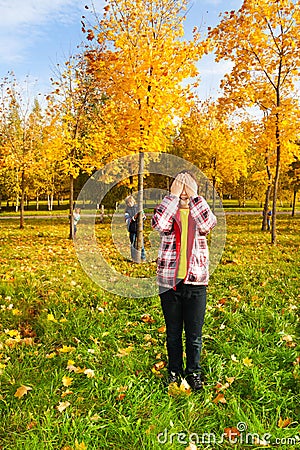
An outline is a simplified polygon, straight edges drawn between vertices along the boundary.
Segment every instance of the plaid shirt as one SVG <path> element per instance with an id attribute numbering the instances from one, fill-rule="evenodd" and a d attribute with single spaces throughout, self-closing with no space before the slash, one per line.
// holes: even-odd
<path id="1" fill-rule="evenodd" d="M 180 243 L 181 227 L 179 207 L 179 197 L 172 195 L 167 195 L 156 209 L 152 218 L 152 227 L 159 232 L 161 236 L 161 240 L 157 263 L 157 281 L 160 286 L 171 288 L 175 287 L 180 254 Z M 190 199 L 190 212 L 188 222 L 187 261 L 188 265 L 187 272 L 184 282 L 188 284 L 207 285 L 209 277 L 209 270 L 208 272 L 209 260 L 208 249 L 206 236 L 209 232 L 216 224 L 216 218 L 210 209 L 203 197 L 199 196 Z"/>

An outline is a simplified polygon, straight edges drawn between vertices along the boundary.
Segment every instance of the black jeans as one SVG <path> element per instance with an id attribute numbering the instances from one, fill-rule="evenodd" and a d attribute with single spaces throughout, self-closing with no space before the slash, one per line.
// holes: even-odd
<path id="1" fill-rule="evenodd" d="M 186 364 L 185 375 L 200 372 L 200 357 L 202 345 L 202 328 L 204 321 L 206 306 L 206 286 L 201 286 L 189 284 L 185 284 L 181 281 L 176 285 L 176 290 L 172 289 L 160 293 L 161 303 L 166 325 L 167 339 L 168 363 L 168 371 L 183 374 L 183 345 L 182 340 L 183 328 L 185 332 L 186 348 Z"/>
<path id="2" fill-rule="evenodd" d="M 131 257 L 133 261 L 136 261 L 137 259 L 137 253 L 136 246 L 137 234 L 135 233 L 130 232 L 129 238 L 130 236 L 131 250 Z M 141 260 L 145 260 L 146 259 L 144 245 L 143 246 L 141 250 Z"/>

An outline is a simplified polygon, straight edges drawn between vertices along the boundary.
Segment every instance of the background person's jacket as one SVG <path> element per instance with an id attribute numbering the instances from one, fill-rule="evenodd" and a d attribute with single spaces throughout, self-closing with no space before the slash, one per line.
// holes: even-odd
<path id="1" fill-rule="evenodd" d="M 127 227 L 127 230 L 131 233 L 137 233 L 137 223 L 134 217 L 138 212 L 138 208 L 137 205 L 132 205 L 134 206 L 126 206 L 125 213 L 125 219 Z"/>
<path id="2" fill-rule="evenodd" d="M 158 285 L 168 288 L 174 288 L 176 285 L 176 277 L 179 263 L 180 251 L 181 223 L 180 219 L 179 200 L 177 196 L 171 194 L 165 196 L 161 204 L 156 207 L 152 220 L 152 227 L 160 233 L 161 239 L 160 247 L 157 262 L 157 279 Z M 199 196 L 190 199 L 190 212 L 188 220 L 187 264 L 187 272 L 183 283 L 201 285 L 207 285 L 209 277 L 209 257 L 206 236 L 209 232 L 217 223 L 216 218 L 204 198 Z"/>

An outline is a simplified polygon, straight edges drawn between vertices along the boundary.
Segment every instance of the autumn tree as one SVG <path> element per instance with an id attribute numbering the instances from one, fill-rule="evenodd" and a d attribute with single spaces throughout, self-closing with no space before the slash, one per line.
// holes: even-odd
<path id="1" fill-rule="evenodd" d="M 89 28 L 83 25 L 89 40 L 93 42 L 93 48 L 85 54 L 93 77 L 104 87 L 107 98 L 105 105 L 105 122 L 107 129 L 106 137 L 117 156 L 131 153 L 139 153 L 138 188 L 139 193 L 138 206 L 139 212 L 143 209 L 143 177 L 144 151 L 161 152 L 166 150 L 175 125 L 175 118 L 183 117 L 189 108 L 192 97 L 190 84 L 183 85 L 184 80 L 191 79 L 197 75 L 196 62 L 202 55 L 203 51 L 198 32 L 194 30 L 193 40 L 189 41 L 184 40 L 184 23 L 188 2 L 184 0 L 171 1 L 151 0 L 107 0 L 102 19 L 96 16 L 96 25 Z M 139 257 L 142 246 L 142 216 L 140 212 L 138 221 L 138 251 Z"/>
<path id="2" fill-rule="evenodd" d="M 226 12 L 218 26 L 209 32 L 209 39 L 215 48 L 217 61 L 224 59 L 233 61 L 233 68 L 230 74 L 226 75 L 222 83 L 226 103 L 230 99 L 236 107 L 250 107 L 254 105 L 258 106 L 261 111 L 267 111 L 268 121 L 267 125 L 269 145 L 275 149 L 275 162 L 273 182 L 272 229 L 272 243 L 276 244 L 276 208 L 278 188 L 282 158 L 289 150 L 289 144 L 295 135 L 295 126 L 299 120 L 299 103 L 295 94 L 296 82 L 299 78 L 300 58 L 300 1 L 284 0 L 271 1 L 267 0 L 244 0 L 242 7 L 237 11 Z"/>
<path id="3" fill-rule="evenodd" d="M 246 176 L 247 170 L 247 151 L 249 143 L 249 136 L 248 129 L 245 130 L 246 124 L 232 122 L 224 115 L 219 111 L 217 103 L 209 101 L 200 102 L 192 108 L 188 117 L 184 120 L 180 129 L 178 135 L 174 141 L 174 151 L 180 156 L 185 158 L 198 166 L 211 181 L 214 188 L 218 190 L 222 194 L 222 186 L 227 183 L 236 185 L 241 176 Z"/>
<path id="4" fill-rule="evenodd" d="M 74 181 L 78 176 L 82 170 L 90 173 L 100 165 L 102 161 L 102 151 L 101 138 L 103 131 L 97 133 L 96 125 L 99 118 L 99 114 L 102 104 L 102 94 L 98 87 L 94 82 L 90 74 L 87 73 L 85 60 L 81 53 L 72 57 L 66 62 L 64 67 L 57 66 L 56 77 L 52 79 L 54 90 L 47 98 L 49 102 L 49 110 L 55 125 L 53 129 L 53 135 L 49 137 L 52 145 L 51 147 L 56 155 L 60 152 L 59 158 L 63 172 L 69 177 L 69 183 L 70 203 L 69 207 L 70 227 L 69 238 L 74 238 L 73 216 L 74 194 Z"/>
<path id="5" fill-rule="evenodd" d="M 10 76 L 4 78 L 1 87 L 1 133 L 2 159 L 4 167 L 12 171 L 15 175 L 16 197 L 16 203 L 18 203 L 20 195 L 20 229 L 24 228 L 24 203 L 26 190 L 27 190 L 32 176 L 35 172 L 39 160 L 40 148 L 42 140 L 43 126 L 43 116 L 41 108 L 36 98 L 33 104 L 29 94 L 29 80 L 25 81 L 24 86 L 19 85 L 13 74 L 8 75 Z"/>

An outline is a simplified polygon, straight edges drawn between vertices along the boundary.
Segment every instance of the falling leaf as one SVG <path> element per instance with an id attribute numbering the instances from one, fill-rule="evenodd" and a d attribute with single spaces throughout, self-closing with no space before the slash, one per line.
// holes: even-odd
<path id="1" fill-rule="evenodd" d="M 290 426 L 291 421 L 290 417 L 283 420 L 282 417 L 280 417 L 277 425 L 280 428 L 286 428 L 289 424 Z"/>
<path id="2" fill-rule="evenodd" d="M 67 402 L 59 402 L 59 406 L 58 404 L 57 408 L 59 412 L 63 412 L 66 408 L 70 406 L 70 402 L 66 401 Z"/>
<path id="3" fill-rule="evenodd" d="M 166 327 L 164 326 L 160 326 L 162 327 L 159 327 L 157 331 L 160 333 L 165 333 L 166 329 Z"/>
<path id="4" fill-rule="evenodd" d="M 72 384 L 73 378 L 65 376 L 62 378 L 62 382 L 65 387 L 69 387 Z"/>
<path id="5" fill-rule="evenodd" d="M 14 396 L 20 399 L 21 398 L 25 395 L 27 395 L 28 391 L 32 390 L 32 388 L 24 385 L 23 385 L 19 387 L 15 393 Z"/>
<path id="6" fill-rule="evenodd" d="M 220 403 L 225 404 L 227 403 L 225 397 L 223 393 L 219 393 L 213 401 L 213 403 L 217 404 Z"/>
<path id="7" fill-rule="evenodd" d="M 251 359 L 247 357 L 242 360 L 243 364 L 247 367 L 251 367 L 253 366 L 252 359 Z"/>
<path id="8" fill-rule="evenodd" d="M 117 402 L 118 401 L 119 401 L 123 400 L 126 396 L 126 394 L 124 393 L 122 393 L 120 394 L 116 397 Z"/>

